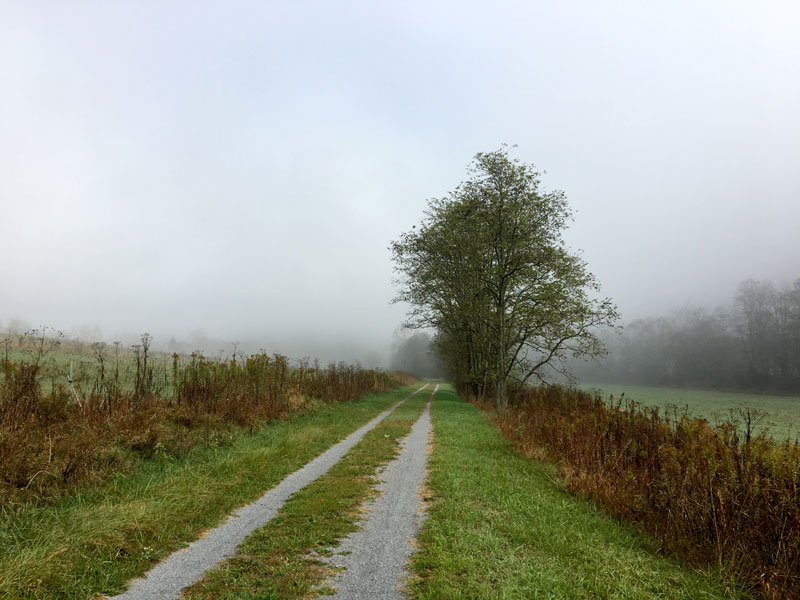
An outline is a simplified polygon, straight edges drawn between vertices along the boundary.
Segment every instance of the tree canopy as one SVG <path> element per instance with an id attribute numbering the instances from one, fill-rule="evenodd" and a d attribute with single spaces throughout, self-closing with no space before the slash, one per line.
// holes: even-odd
<path id="1" fill-rule="evenodd" d="M 532 166 L 511 158 L 506 147 L 497 151 L 477 154 L 468 170 L 469 178 L 444 198 L 430 200 L 421 224 L 404 233 L 390 247 L 402 286 L 396 300 L 410 304 L 408 327 L 435 329 L 435 347 L 457 385 L 481 396 L 493 394 L 498 408 L 506 406 L 508 385 L 523 385 L 531 380 L 548 381 L 548 373 L 563 372 L 563 359 L 604 352 L 595 327 L 615 324 L 618 310 L 610 300 L 596 297 L 600 287 L 584 261 L 567 249 L 561 235 L 572 215 L 563 192 L 541 190 L 540 173 Z"/>

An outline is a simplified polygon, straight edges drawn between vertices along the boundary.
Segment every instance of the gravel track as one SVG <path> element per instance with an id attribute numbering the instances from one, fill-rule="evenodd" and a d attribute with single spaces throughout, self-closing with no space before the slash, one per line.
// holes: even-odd
<path id="1" fill-rule="evenodd" d="M 347 569 L 325 583 L 337 589 L 334 598 L 341 600 L 367 599 L 371 600 L 386 599 L 400 600 L 405 597 L 401 591 L 408 576 L 406 566 L 415 549 L 413 541 L 426 516 L 421 508 L 420 492 L 426 476 L 428 439 L 432 432 L 430 406 L 439 385 L 437 384 L 424 411 L 404 441 L 398 457 L 388 464 L 379 477 L 380 482 L 375 488 L 381 493 L 371 506 L 362 528 L 344 540 L 331 557 L 324 560 L 335 566 Z"/>
<path id="2" fill-rule="evenodd" d="M 233 555 L 245 537 L 271 520 L 290 496 L 323 475 L 364 437 L 363 436 L 406 400 L 425 388 L 427 383 L 379 415 L 297 471 L 291 474 L 253 503 L 236 510 L 223 524 L 207 532 L 184 549 L 175 552 L 153 568 L 141 578 L 135 579 L 126 593 L 113 597 L 114 600 L 165 600 L 177 598 L 184 589 L 199 580 L 206 571 Z"/>

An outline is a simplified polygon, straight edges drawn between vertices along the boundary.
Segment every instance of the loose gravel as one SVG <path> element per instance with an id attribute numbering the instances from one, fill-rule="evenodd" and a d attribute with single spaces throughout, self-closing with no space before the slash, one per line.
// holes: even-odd
<path id="1" fill-rule="evenodd" d="M 427 443 L 432 430 L 430 415 L 430 405 L 439 386 L 437 384 L 424 411 L 403 443 L 399 456 L 387 465 L 379 477 L 380 482 L 375 488 L 381 494 L 374 502 L 361 529 L 345 539 L 332 556 L 324 560 L 336 567 L 342 567 L 346 570 L 325 583 L 336 590 L 335 598 L 341 600 L 367 599 L 371 600 L 386 599 L 399 600 L 404 598 L 402 590 L 408 575 L 406 566 L 415 549 L 413 541 L 426 516 L 421 508 L 420 493 L 426 476 L 427 456 Z"/>
<path id="2" fill-rule="evenodd" d="M 271 520 L 290 496 L 324 474 L 364 437 L 363 436 L 406 400 L 427 387 L 427 383 L 379 415 L 297 471 L 288 476 L 279 484 L 264 494 L 259 500 L 237 510 L 221 525 L 209 531 L 186 548 L 175 552 L 157 565 L 141 578 L 134 580 L 128 591 L 112 598 L 116 600 L 165 600 L 177 598 L 184 589 L 199 580 L 206 571 L 233 555 L 245 537 Z"/>

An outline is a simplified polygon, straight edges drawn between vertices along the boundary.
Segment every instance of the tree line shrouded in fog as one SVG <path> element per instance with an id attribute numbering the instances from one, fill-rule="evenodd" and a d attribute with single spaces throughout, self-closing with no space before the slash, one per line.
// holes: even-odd
<path id="1" fill-rule="evenodd" d="M 457 386 L 477 396 L 493 395 L 499 409 L 506 405 L 508 388 L 544 379 L 548 369 L 560 370 L 559 362 L 569 357 L 602 353 L 602 344 L 596 333 L 597 327 L 613 325 L 618 314 L 611 300 L 594 298 L 599 286 L 583 260 L 566 249 L 561 235 L 572 215 L 563 192 L 540 189 L 540 174 L 534 167 L 509 157 L 506 147 L 498 151 L 476 155 L 469 171 L 471 177 L 444 198 L 430 200 L 423 223 L 404 234 L 390 246 L 396 266 L 403 278 L 398 300 L 411 304 L 408 326 L 435 329 L 435 348 Z"/>
<path id="2" fill-rule="evenodd" d="M 603 336 L 610 353 L 603 361 L 575 365 L 575 370 L 581 379 L 598 382 L 690 386 L 743 390 L 800 392 L 800 278 L 790 286 L 779 287 L 769 281 L 747 280 L 741 283 L 730 305 L 712 311 L 704 308 L 684 308 L 667 317 L 655 317 L 634 320 L 624 328 L 621 336 L 610 334 Z"/>
<path id="3" fill-rule="evenodd" d="M 398 338 L 393 345 L 391 357 L 390 370 L 408 373 L 425 378 L 441 378 L 446 376 L 446 371 L 442 362 L 436 354 L 434 349 L 432 336 L 426 332 L 415 332 L 404 338 Z"/>

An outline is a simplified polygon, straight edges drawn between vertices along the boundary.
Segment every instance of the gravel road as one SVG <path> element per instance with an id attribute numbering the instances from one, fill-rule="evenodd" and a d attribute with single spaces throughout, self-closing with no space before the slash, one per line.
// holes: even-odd
<path id="1" fill-rule="evenodd" d="M 186 548 L 177 551 L 158 564 L 141 578 L 134 580 L 128 591 L 113 598 L 121 600 L 165 600 L 177 598 L 182 590 L 199 580 L 206 571 L 234 554 L 236 549 L 246 536 L 272 519 L 290 496 L 324 474 L 362 439 L 364 435 L 406 400 L 425 388 L 426 384 L 379 415 L 297 471 L 289 475 L 279 484 L 264 494 L 259 500 L 236 511 L 221 525 L 209 531 Z"/>
<path id="2" fill-rule="evenodd" d="M 379 477 L 380 482 L 376 487 L 380 495 L 373 503 L 361 529 L 344 540 L 327 562 L 347 570 L 325 583 L 337 590 L 333 597 L 342 600 L 367 599 L 404 599 L 401 590 L 408 575 L 406 565 L 414 550 L 413 541 L 426 515 L 420 508 L 421 503 L 420 492 L 426 476 L 428 438 L 431 433 L 430 405 L 439 386 L 437 384 L 425 410 L 403 443 L 399 456 L 387 465 Z"/>

